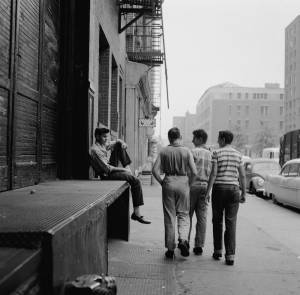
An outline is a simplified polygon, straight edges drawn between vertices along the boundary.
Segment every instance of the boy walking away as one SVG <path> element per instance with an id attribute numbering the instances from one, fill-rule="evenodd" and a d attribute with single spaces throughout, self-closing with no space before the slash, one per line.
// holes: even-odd
<path id="1" fill-rule="evenodd" d="M 207 134 L 202 128 L 197 130 L 193 131 L 193 143 L 195 147 L 192 151 L 193 158 L 197 169 L 197 174 L 192 180 L 190 187 L 190 227 L 188 239 L 190 242 L 190 238 L 192 227 L 192 219 L 195 212 L 196 216 L 196 230 L 194 243 L 194 247 L 193 251 L 195 255 L 202 255 L 205 242 L 206 231 L 207 217 L 208 200 L 207 195 L 208 182 L 209 178 L 212 168 L 212 156 L 211 152 L 207 149 L 205 145 L 207 140 Z"/>
<path id="2" fill-rule="evenodd" d="M 189 256 L 189 245 L 188 241 L 189 223 L 189 209 L 190 205 L 189 194 L 189 183 L 187 173 L 188 169 L 190 169 L 194 176 L 197 171 L 190 150 L 180 144 L 181 139 L 180 130 L 175 127 L 169 130 L 168 137 L 170 144 L 161 150 L 154 164 L 152 171 L 153 175 L 162 186 L 162 197 L 164 218 L 165 236 L 165 246 L 167 250 L 165 254 L 166 258 L 174 258 L 174 251 L 176 247 L 175 240 L 175 229 L 176 219 L 177 217 L 178 245 L 182 256 Z M 165 174 L 164 180 L 160 177 L 160 171 Z"/>
<path id="3" fill-rule="evenodd" d="M 227 265 L 234 265 L 236 242 L 236 227 L 237 215 L 239 207 L 239 203 L 244 203 L 246 194 L 245 187 L 245 175 L 242 160 L 242 155 L 230 145 L 234 135 L 229 131 L 220 131 L 218 139 L 219 149 L 213 152 L 212 158 L 213 162 L 212 172 L 210 176 L 207 194 L 208 198 L 210 189 L 212 188 L 212 199 L 213 231 L 214 249 L 213 258 L 218 261 L 222 256 L 223 221 L 223 214 L 225 214 L 225 231 L 224 235 L 225 253 L 225 261 Z M 239 179 L 241 184 L 241 192 L 240 194 Z"/>

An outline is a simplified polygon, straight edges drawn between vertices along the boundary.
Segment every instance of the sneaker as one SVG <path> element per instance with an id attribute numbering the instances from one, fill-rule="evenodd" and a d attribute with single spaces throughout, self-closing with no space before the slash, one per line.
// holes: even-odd
<path id="1" fill-rule="evenodd" d="M 194 247 L 193 251 L 195 255 L 202 255 L 203 251 L 202 247 Z"/>
<path id="2" fill-rule="evenodd" d="M 219 260 L 220 260 L 220 259 L 222 256 L 222 254 L 218 253 L 213 253 L 212 257 L 214 258 L 212 259 Z"/>
<path id="3" fill-rule="evenodd" d="M 168 259 L 174 259 L 175 257 L 174 251 L 172 250 L 167 250 L 165 253 L 165 257 Z"/>
<path id="4" fill-rule="evenodd" d="M 178 247 L 180 249 L 181 253 L 181 255 L 185 257 L 189 256 L 189 245 L 187 241 L 185 240 L 179 240 Z"/>

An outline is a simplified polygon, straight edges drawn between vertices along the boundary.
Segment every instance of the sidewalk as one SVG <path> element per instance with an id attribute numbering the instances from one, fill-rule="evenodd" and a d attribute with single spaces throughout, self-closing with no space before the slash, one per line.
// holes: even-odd
<path id="1" fill-rule="evenodd" d="M 117 277 L 118 295 L 139 295 L 143 294 L 152 295 L 168 294 L 177 295 L 189 294 L 196 295 L 202 294 L 209 295 L 249 295 L 273 295 L 300 294 L 300 262 L 292 252 L 253 223 L 247 218 L 255 213 L 258 200 L 254 197 L 249 197 L 247 203 L 240 207 L 237 236 L 237 254 L 235 266 L 226 266 L 223 261 L 214 261 L 211 256 L 213 250 L 212 239 L 211 210 L 209 206 L 207 230 L 207 241 L 202 256 L 196 256 L 191 252 L 190 256 L 186 258 L 182 257 L 177 248 L 175 253 L 176 257 L 174 261 L 168 261 L 164 259 L 164 239 L 163 218 L 160 186 L 144 185 L 145 205 L 141 208 L 144 215 L 152 221 L 152 225 L 143 225 L 136 222 L 131 222 L 130 242 L 116 241 L 111 241 L 109 245 L 109 274 Z M 193 240 L 190 247 L 193 248 Z"/>

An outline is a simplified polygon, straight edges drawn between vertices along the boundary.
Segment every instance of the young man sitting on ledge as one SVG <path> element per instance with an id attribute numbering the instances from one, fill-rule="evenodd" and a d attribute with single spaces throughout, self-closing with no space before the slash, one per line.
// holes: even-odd
<path id="1" fill-rule="evenodd" d="M 145 219 L 140 212 L 140 206 L 144 204 L 143 199 L 143 194 L 140 180 L 133 175 L 129 167 L 131 160 L 126 152 L 127 144 L 123 141 L 119 139 L 115 141 L 110 141 L 110 130 L 106 128 L 95 128 L 95 136 L 96 142 L 92 147 L 90 152 L 92 165 L 96 173 L 100 175 L 101 179 L 108 180 L 125 180 L 130 184 L 134 211 L 130 218 L 144 224 L 150 224 L 151 222 Z M 120 162 L 123 167 L 118 167 Z"/>

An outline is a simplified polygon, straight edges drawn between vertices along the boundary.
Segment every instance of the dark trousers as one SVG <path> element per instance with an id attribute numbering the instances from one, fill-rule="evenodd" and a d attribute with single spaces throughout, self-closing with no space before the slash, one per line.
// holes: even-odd
<path id="1" fill-rule="evenodd" d="M 221 254 L 222 252 L 223 225 L 223 215 L 225 212 L 225 224 L 224 241 L 226 253 L 225 254 L 226 259 L 234 260 L 236 244 L 236 225 L 240 194 L 239 187 L 235 185 L 217 184 L 213 186 L 212 195 L 212 213 L 214 249 L 214 252 Z"/>
<path id="2" fill-rule="evenodd" d="M 143 195 L 142 188 L 140 180 L 129 172 L 125 171 L 120 171 L 118 172 L 113 172 L 106 176 L 101 176 L 102 179 L 109 180 L 122 180 L 126 181 L 130 184 L 131 188 L 132 198 L 134 208 L 135 207 L 140 206 L 144 204 L 143 199 Z M 124 167 L 130 164 L 131 160 L 126 150 L 122 148 L 120 143 L 118 142 L 115 146 L 113 151 L 112 151 L 109 164 L 113 166 L 118 167 L 120 163 L 123 167 Z"/>

